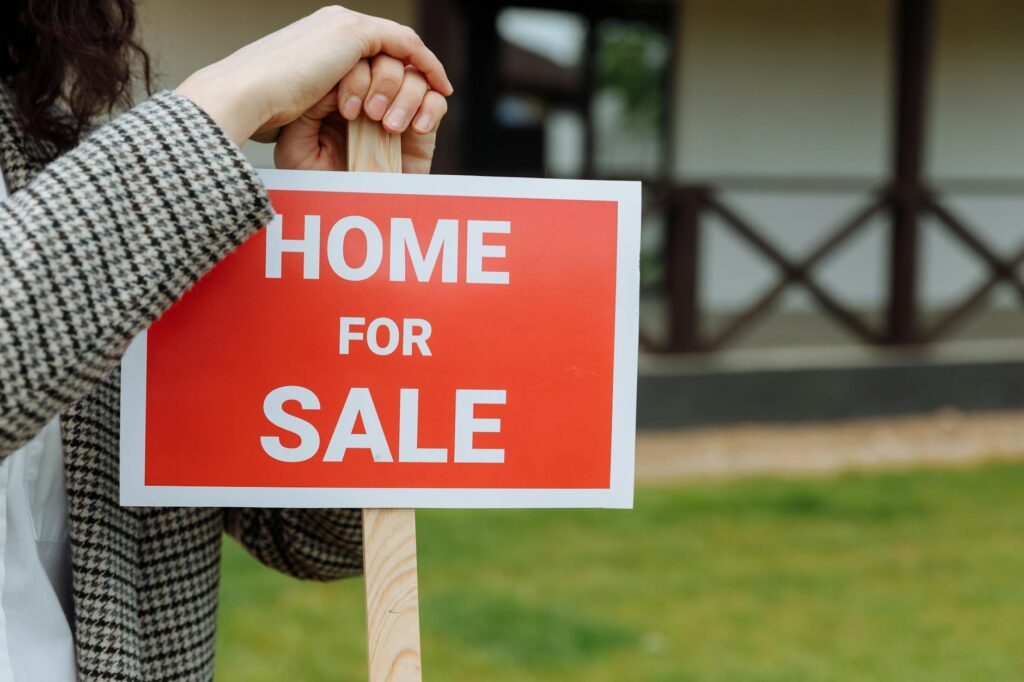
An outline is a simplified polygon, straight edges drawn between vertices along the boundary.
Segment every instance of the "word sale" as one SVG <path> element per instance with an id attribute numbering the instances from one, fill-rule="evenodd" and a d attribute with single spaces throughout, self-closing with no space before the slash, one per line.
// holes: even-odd
<path id="1" fill-rule="evenodd" d="M 271 424 L 298 437 L 298 446 L 285 446 L 279 436 L 261 436 L 261 445 L 266 455 L 283 462 L 301 462 L 311 459 L 320 451 L 321 437 L 315 426 L 307 421 L 284 410 L 285 403 L 294 401 L 305 411 L 320 410 L 320 400 L 314 392 L 302 386 L 284 386 L 269 392 L 263 404 L 264 415 Z M 345 401 L 323 456 L 323 462 L 342 462 L 348 449 L 365 449 L 370 451 L 374 462 L 394 462 L 393 457 L 369 388 L 352 388 Z M 478 433 L 500 433 L 500 419 L 475 417 L 476 405 L 506 405 L 506 390 L 455 390 L 453 461 L 457 463 L 504 463 L 504 452 L 501 448 L 474 448 L 474 435 Z M 403 388 L 400 392 L 400 411 L 398 433 L 398 462 L 443 463 L 448 462 L 448 449 L 443 447 L 420 447 L 419 442 L 419 389 Z M 355 427 L 360 418 L 365 433 L 355 433 Z"/>

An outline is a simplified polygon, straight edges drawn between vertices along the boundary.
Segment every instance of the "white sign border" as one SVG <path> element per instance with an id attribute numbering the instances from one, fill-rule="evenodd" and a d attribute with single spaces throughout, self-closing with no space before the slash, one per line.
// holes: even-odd
<path id="1" fill-rule="evenodd" d="M 446 196 L 613 201 L 618 204 L 616 297 L 610 486 L 598 489 L 453 488 L 357 488 L 205 486 L 146 486 L 144 473 L 147 337 L 145 330 L 132 341 L 122 361 L 120 425 L 120 503 L 125 506 L 369 508 L 627 508 L 633 507 L 638 343 L 641 188 L 639 182 L 562 180 L 463 176 L 259 170 L 267 189 L 389 194 L 396 193 Z"/>

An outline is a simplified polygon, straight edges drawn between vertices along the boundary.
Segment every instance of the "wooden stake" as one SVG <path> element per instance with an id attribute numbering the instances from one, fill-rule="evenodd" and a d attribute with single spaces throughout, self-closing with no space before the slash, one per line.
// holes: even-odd
<path id="1" fill-rule="evenodd" d="M 366 601 L 370 682 L 421 682 L 421 669 L 415 529 L 415 512 L 411 509 L 364 509 L 363 513 L 364 533 L 364 567 L 366 586 Z"/>
<path id="2" fill-rule="evenodd" d="M 400 136 L 388 133 L 380 124 L 362 116 L 348 124 L 348 144 L 347 148 L 348 166 L 349 171 L 374 172 L 393 172 L 398 173 L 402 172 L 401 143 Z"/>
<path id="3" fill-rule="evenodd" d="M 420 644 L 415 525 L 415 512 L 411 509 L 363 509 L 364 572 L 365 576 L 369 682 L 418 682 L 422 681 Z M 402 171 L 400 137 L 386 132 L 380 124 L 363 116 L 348 125 L 347 159 L 349 171 L 398 172 Z"/>

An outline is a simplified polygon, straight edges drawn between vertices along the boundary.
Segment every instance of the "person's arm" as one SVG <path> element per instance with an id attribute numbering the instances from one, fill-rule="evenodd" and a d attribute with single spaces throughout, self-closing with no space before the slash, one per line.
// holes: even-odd
<path id="1" fill-rule="evenodd" d="M 236 146 L 204 112 L 181 96 L 165 91 L 113 121 L 66 155 L 49 165 L 32 183 L 0 204 L 0 457 L 7 456 L 36 434 L 53 416 L 83 396 L 116 366 L 128 342 L 166 309 L 204 273 L 269 219 L 272 211 L 263 185 Z"/>
<path id="2" fill-rule="evenodd" d="M 248 46 L 193 75 L 178 87 L 178 94 L 162 93 L 98 130 L 92 137 L 44 170 L 32 184 L 0 204 L 0 460 L 37 433 L 53 416 L 87 393 L 116 366 L 130 339 L 152 322 L 213 265 L 268 219 L 271 212 L 264 188 L 236 147 L 255 134 L 267 134 L 293 121 L 328 94 L 361 59 L 385 53 L 421 71 L 434 88 L 448 95 L 452 89 L 439 62 L 410 28 L 330 6 Z"/>
<path id="3" fill-rule="evenodd" d="M 353 576 L 362 572 L 362 528 L 361 509 L 272 509 L 238 508 L 225 510 L 225 529 L 251 554 L 262 563 L 285 574 L 301 579 L 326 581 Z"/>

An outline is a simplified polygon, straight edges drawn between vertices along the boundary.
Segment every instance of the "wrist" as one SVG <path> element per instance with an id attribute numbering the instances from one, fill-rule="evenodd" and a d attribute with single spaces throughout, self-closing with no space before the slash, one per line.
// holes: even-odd
<path id="1" fill-rule="evenodd" d="M 192 74 L 175 89 L 176 93 L 187 98 L 204 111 L 227 135 L 239 148 L 256 132 L 260 124 L 256 110 L 251 104 L 253 100 L 245 96 L 243 84 L 219 75 L 216 66 L 212 65 Z"/>

